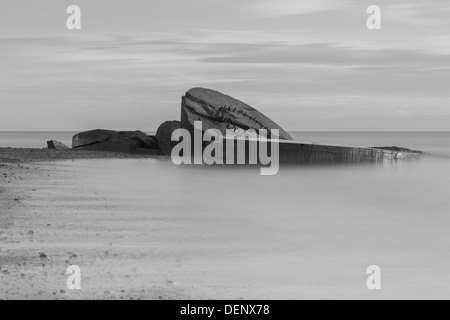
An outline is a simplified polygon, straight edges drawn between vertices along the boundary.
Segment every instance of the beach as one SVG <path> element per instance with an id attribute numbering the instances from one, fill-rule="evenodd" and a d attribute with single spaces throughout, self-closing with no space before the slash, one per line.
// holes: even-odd
<path id="1" fill-rule="evenodd" d="M 144 287 L 136 286 L 136 266 L 129 264 L 123 249 L 115 248 L 112 243 L 124 237 L 120 232 L 110 230 L 105 234 L 98 223 L 97 211 L 93 208 L 87 211 L 80 210 L 90 202 L 87 198 L 82 198 L 84 194 L 82 186 L 74 187 L 71 183 L 73 176 L 67 177 L 66 163 L 54 161 L 72 161 L 83 159 L 129 159 L 150 158 L 145 156 L 110 153 L 63 150 L 0 148 L 0 181 L 1 216 L 0 223 L 1 245 L 0 254 L 1 282 L 0 299 L 83 299 L 87 298 L 102 299 L 120 298 L 125 299 L 140 299 L 144 297 L 149 299 L 183 298 L 187 296 L 162 284 L 153 286 L 151 292 L 147 292 Z M 68 266 L 78 263 L 83 265 L 83 276 L 87 281 L 82 293 L 67 289 L 65 272 Z M 66 206 L 67 202 L 63 201 L 58 205 L 61 190 L 67 190 L 67 197 L 73 196 L 74 204 Z M 111 277 L 114 265 L 131 267 L 122 269 L 121 277 Z M 126 293 L 123 289 L 112 292 L 108 284 L 112 282 L 127 289 Z M 97 233 L 88 226 L 96 225 Z M 47 255 L 48 260 L 41 258 L 41 254 Z M 104 273 L 95 273 L 103 269 Z M 91 197 L 95 197 L 96 193 L 92 193 Z M 160 161 L 168 160 L 161 157 Z"/>
<path id="2" fill-rule="evenodd" d="M 305 167 L 281 168 L 277 176 L 261 178 L 258 168 L 239 168 L 196 166 L 176 166 L 168 159 L 110 153 L 20 149 L 0 149 L 1 248 L 0 253 L 0 299 L 308 299 L 449 298 L 450 260 L 447 254 L 449 244 L 448 187 L 449 171 L 444 170 L 448 160 L 434 159 L 390 165 Z M 378 264 L 383 270 L 382 291 L 371 291 L 366 288 L 367 268 Z M 75 264 L 81 268 L 81 290 L 68 290 L 66 268 Z"/>

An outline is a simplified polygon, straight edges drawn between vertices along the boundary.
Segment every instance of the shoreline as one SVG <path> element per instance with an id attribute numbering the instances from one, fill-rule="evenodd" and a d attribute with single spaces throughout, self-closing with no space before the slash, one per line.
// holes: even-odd
<path id="1" fill-rule="evenodd" d="M 82 152 L 58 152 L 59 157 L 65 153 L 65 158 L 42 157 L 49 152 L 37 152 L 41 157 L 27 158 L 28 161 L 18 162 L 12 157 L 8 158 L 11 162 L 3 164 L 4 158 L 0 157 L 0 240 L 2 244 L 0 251 L 0 300 L 67 300 L 89 299 L 102 300 L 110 299 L 131 300 L 155 300 L 205 298 L 202 293 L 196 292 L 194 288 L 178 285 L 168 275 L 158 274 L 148 279 L 144 267 L 151 252 L 141 246 L 139 234 L 124 237 L 124 230 L 115 226 L 114 219 L 122 219 L 121 208 L 110 204 L 111 199 L 103 201 L 100 190 L 93 194 L 87 185 L 79 181 L 85 178 L 79 167 L 65 160 L 126 159 L 140 159 L 149 157 L 118 155 L 112 153 Z M 82 270 L 82 290 L 68 290 L 66 283 L 68 277 L 65 273 L 69 265 L 79 265 Z M 144 210 L 130 210 L 130 218 L 135 214 L 145 223 Z M 123 194 L 129 204 L 133 196 Z M 102 220 L 101 215 L 111 216 L 110 220 Z M 9 156 L 16 155 L 21 152 L 14 150 Z M 138 253 L 129 252 L 130 247 L 135 249 Z M 170 255 L 163 261 L 170 260 Z M 65 199 L 70 196 L 73 200 Z M 133 228 L 140 228 L 133 224 Z"/>
<path id="2" fill-rule="evenodd" d="M 39 162 L 71 160 L 111 159 L 155 159 L 163 161 L 170 160 L 170 157 L 153 155 L 132 154 L 103 151 L 92 151 L 68 149 L 61 150 L 59 149 L 53 150 L 44 148 L 40 149 L 36 148 L 8 148 L 0 147 L 0 163 L 16 163 Z"/>

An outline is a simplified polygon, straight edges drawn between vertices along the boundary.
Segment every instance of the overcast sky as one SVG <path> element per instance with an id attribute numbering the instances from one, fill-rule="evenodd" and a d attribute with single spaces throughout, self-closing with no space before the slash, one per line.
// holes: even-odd
<path id="1" fill-rule="evenodd" d="M 165 120 L 179 119 L 181 96 L 192 87 L 200 86 L 215 89 L 233 96 L 257 108 L 288 130 L 406 130 L 450 130 L 450 2 L 446 0 L 427 1 L 359 0 L 84 0 L 67 1 L 63 0 L 0 0 L 0 130 L 85 130 L 94 128 L 155 130 Z M 72 4 L 80 5 L 82 12 L 82 31 L 69 31 L 66 27 L 66 8 Z M 366 8 L 374 3 L 382 8 L 382 30 L 369 31 L 366 27 Z"/>

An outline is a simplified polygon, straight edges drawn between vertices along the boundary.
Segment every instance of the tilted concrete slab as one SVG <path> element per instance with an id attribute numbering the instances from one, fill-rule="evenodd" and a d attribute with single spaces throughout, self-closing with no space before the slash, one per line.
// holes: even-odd
<path id="1" fill-rule="evenodd" d="M 181 114 L 181 127 L 190 131 L 194 131 L 194 121 L 201 121 L 205 132 L 207 129 L 218 129 L 225 135 L 227 129 L 230 129 L 243 132 L 249 129 L 259 130 L 264 129 L 270 134 L 270 130 L 275 129 L 279 129 L 279 138 L 285 140 L 292 140 L 291 136 L 275 122 L 251 106 L 237 99 L 214 90 L 203 88 L 192 88 L 182 97 Z"/>

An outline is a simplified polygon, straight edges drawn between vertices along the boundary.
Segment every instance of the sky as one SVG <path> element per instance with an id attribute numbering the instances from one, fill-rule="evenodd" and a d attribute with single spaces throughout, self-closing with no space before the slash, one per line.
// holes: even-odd
<path id="1" fill-rule="evenodd" d="M 192 87 L 205 87 L 217 90 L 246 102 L 267 115 L 287 130 L 306 131 L 450 131 L 450 2 L 446 0 L 418 1 L 414 0 L 167 0 L 0 0 L 0 131 L 79 131 L 97 128 L 123 130 L 155 130 L 163 121 L 180 119 L 181 96 Z M 73 3 L 81 7 L 81 30 L 67 30 L 67 7 Z M 377 4 L 381 9 L 381 30 L 368 30 L 366 8 Z"/>

